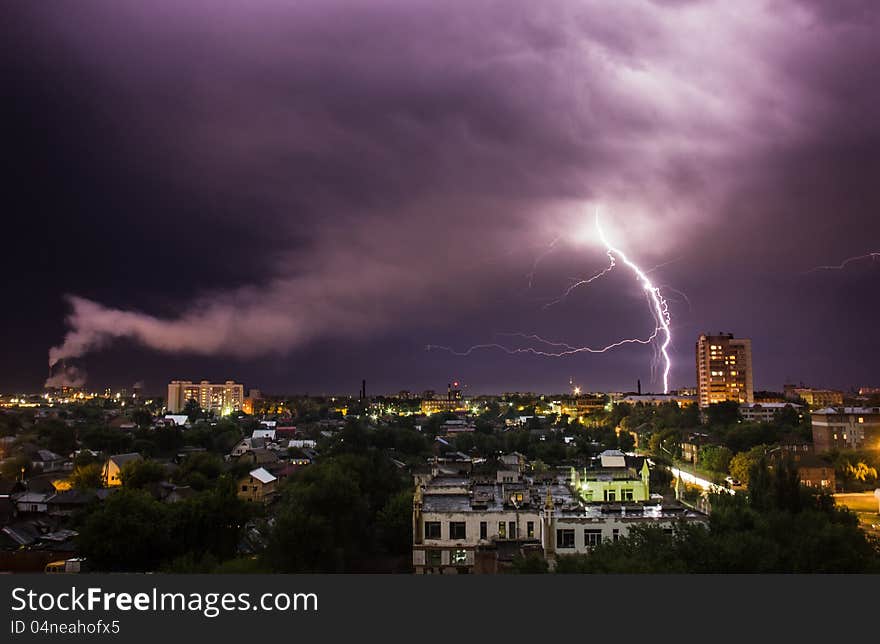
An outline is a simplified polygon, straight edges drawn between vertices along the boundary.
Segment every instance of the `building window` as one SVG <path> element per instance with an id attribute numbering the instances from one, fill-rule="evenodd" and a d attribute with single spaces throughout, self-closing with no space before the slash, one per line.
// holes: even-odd
<path id="1" fill-rule="evenodd" d="M 248 490 L 248 486 L 246 485 L 242 485 L 241 487 L 241 491 L 244 492 L 246 492 Z"/>
<path id="2" fill-rule="evenodd" d="M 532 521 L 528 521 L 527 524 L 527 538 L 531 539 L 535 537 L 534 522 Z"/>
<path id="3" fill-rule="evenodd" d="M 633 500 L 633 490 L 631 489 L 625 489 L 623 490 L 622 491 L 622 500 L 631 501 Z"/>
<path id="4" fill-rule="evenodd" d="M 584 529 L 584 538 L 585 544 L 588 548 L 592 548 L 600 544 L 602 540 L 601 530 L 589 529 Z"/>
<path id="5" fill-rule="evenodd" d="M 613 529 L 612 540 L 615 542 L 619 541 L 620 537 L 620 534 L 619 529 Z"/>
<path id="6" fill-rule="evenodd" d="M 506 528 L 506 523 L 502 521 L 503 522 L 499 522 L 498 526 L 498 530 L 499 538 L 504 539 L 508 538 L 507 537 Z"/>
<path id="7" fill-rule="evenodd" d="M 437 566 L 441 565 L 442 550 L 427 550 L 427 559 L 428 565 L 433 566 Z"/>
<path id="8" fill-rule="evenodd" d="M 451 552 L 451 561 L 452 565 L 467 565 L 467 551 L 463 549 L 456 549 Z"/>
<path id="9" fill-rule="evenodd" d="M 466 539 L 466 526 L 465 522 L 449 522 L 449 538 L 453 540 L 462 540 Z"/>
<path id="10" fill-rule="evenodd" d="M 508 534 L 510 539 L 517 539 L 517 526 L 515 522 L 509 522 L 508 529 Z"/>
<path id="11" fill-rule="evenodd" d="M 575 533 L 574 529 L 557 529 L 557 533 L 556 537 L 557 543 L 557 548 L 562 549 L 575 549 Z"/>
<path id="12" fill-rule="evenodd" d="M 486 540 L 487 538 L 487 522 L 483 521 L 481 522 L 480 523 L 480 539 L 482 540 Z"/>
<path id="13" fill-rule="evenodd" d="M 425 528 L 425 539 L 441 539 L 441 526 L 440 522 L 425 522 L 424 526 Z"/>
<path id="14" fill-rule="evenodd" d="M 616 499 L 616 491 L 614 490 L 605 490 L 605 500 L 607 501 L 614 502 Z"/>

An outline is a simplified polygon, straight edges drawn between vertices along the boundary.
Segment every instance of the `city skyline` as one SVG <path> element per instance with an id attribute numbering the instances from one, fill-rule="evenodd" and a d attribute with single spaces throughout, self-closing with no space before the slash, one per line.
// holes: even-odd
<path id="1" fill-rule="evenodd" d="M 13 8 L 6 62 L 17 101 L 7 108 L 14 159 L 7 251 L 0 258 L 7 304 L 0 328 L 5 347 L 0 392 L 41 390 L 50 349 L 94 390 L 143 382 L 155 394 L 177 377 L 242 382 L 273 392 L 356 392 L 363 377 L 375 391 L 436 389 L 456 377 L 476 391 L 563 391 L 570 377 L 589 390 L 663 390 L 650 346 L 630 345 L 605 353 L 554 358 L 489 351 L 463 356 L 425 349 L 429 344 L 461 349 L 498 341 L 500 334 L 532 334 L 577 346 L 600 346 L 649 335 L 655 325 L 639 285 L 620 265 L 594 282 L 571 289 L 607 267 L 606 247 L 591 230 L 596 206 L 615 246 L 648 272 L 670 304 L 670 388 L 694 386 L 693 341 L 702 333 L 728 332 L 753 340 L 755 389 L 781 390 L 786 381 L 839 389 L 879 385 L 873 366 L 880 357 L 875 335 L 880 192 L 875 183 L 878 97 L 869 72 L 880 57 L 873 35 L 877 9 L 806 1 L 726 7 L 724 3 L 641 3 L 628 10 L 599 3 L 517 4 L 513 20 L 486 4 L 469 5 L 470 25 L 460 24 L 463 5 L 308 3 L 287 7 L 263 0 L 250 7 L 207 11 L 200 2 L 145 6 L 104 15 L 99 3 L 68 11 L 33 5 Z"/>

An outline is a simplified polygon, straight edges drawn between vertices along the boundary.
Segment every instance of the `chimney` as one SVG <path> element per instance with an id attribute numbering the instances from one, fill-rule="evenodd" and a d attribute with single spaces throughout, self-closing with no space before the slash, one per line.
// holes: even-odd
<path id="1" fill-rule="evenodd" d="M 637 391 L 638 395 L 641 395 L 642 391 L 641 388 L 641 384 L 640 379 L 637 379 Z"/>

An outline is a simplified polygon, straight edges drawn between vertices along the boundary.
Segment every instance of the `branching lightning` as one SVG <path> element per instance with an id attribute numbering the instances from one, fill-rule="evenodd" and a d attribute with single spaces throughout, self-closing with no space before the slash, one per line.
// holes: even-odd
<path id="1" fill-rule="evenodd" d="M 646 274 L 620 250 L 616 248 L 609 242 L 602 229 L 597 208 L 596 217 L 596 226 L 599 236 L 609 253 L 615 255 L 636 274 L 637 278 L 648 295 L 652 305 L 652 310 L 657 324 L 656 332 L 664 334 L 663 340 L 660 345 L 659 350 L 664 362 L 663 375 L 663 381 L 664 393 L 668 392 L 668 379 L 671 366 L 671 361 L 668 351 L 672 339 L 670 324 L 671 320 L 667 302 L 660 292 L 659 288 L 654 286 Z"/>
<path id="2" fill-rule="evenodd" d="M 543 308 L 546 309 L 565 300 L 577 288 L 587 285 L 604 276 L 614 268 L 616 263 L 614 255 L 609 250 L 608 255 L 610 262 L 606 268 L 599 272 L 588 278 L 575 280 L 560 296 L 544 305 Z"/>
<path id="3" fill-rule="evenodd" d="M 497 334 L 502 336 L 517 337 L 532 344 L 524 346 L 510 346 L 497 342 L 478 344 L 461 351 L 443 345 L 427 345 L 426 350 L 443 350 L 458 356 L 469 356 L 476 351 L 486 349 L 496 349 L 511 355 L 524 354 L 556 358 L 586 353 L 604 353 L 628 344 L 654 344 L 657 356 L 663 361 L 662 377 L 664 394 L 669 390 L 668 382 L 671 365 L 671 361 L 668 350 L 672 340 L 670 311 L 666 300 L 661 293 L 660 288 L 653 285 L 647 274 L 621 251 L 610 243 L 602 229 L 597 208 L 595 223 L 599 238 L 605 247 L 609 260 L 609 265 L 591 277 L 574 281 L 559 297 L 545 305 L 545 309 L 566 299 L 573 291 L 594 281 L 608 274 L 619 261 L 632 270 L 645 292 L 655 324 L 653 332 L 646 338 L 626 338 L 602 347 L 574 346 L 564 342 L 546 339 L 538 335 L 518 332 Z M 530 279 L 534 274 L 539 258 L 535 263 Z M 660 338 L 659 346 L 656 342 Z"/>
<path id="4" fill-rule="evenodd" d="M 852 257 L 846 259 L 838 265 L 825 265 L 817 266 L 805 272 L 804 274 L 808 274 L 824 270 L 843 270 L 850 264 L 869 259 L 873 262 L 880 259 L 880 252 L 871 252 L 866 254 Z"/>

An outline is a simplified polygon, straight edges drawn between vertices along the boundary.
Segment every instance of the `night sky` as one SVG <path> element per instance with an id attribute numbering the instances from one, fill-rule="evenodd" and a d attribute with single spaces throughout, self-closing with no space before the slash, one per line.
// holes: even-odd
<path id="1" fill-rule="evenodd" d="M 694 339 L 707 330 L 752 338 L 756 389 L 779 389 L 788 380 L 829 387 L 880 386 L 880 262 L 868 257 L 835 270 L 817 269 L 880 249 L 880 39 L 880 4 L 869 0 L 824 2 L 397 1 L 91 2 L 16 2 L 5 8 L 2 38 L 6 172 L 0 277 L 3 287 L 1 392 L 39 390 L 46 381 L 50 351 L 92 390 L 144 382 L 146 391 L 160 393 L 169 379 L 236 379 L 266 392 L 355 393 L 365 377 L 369 393 L 443 388 L 457 378 L 474 393 L 514 390 L 563 391 L 571 377 L 588 390 L 661 390 L 652 347 L 632 344 L 604 354 L 548 358 L 484 349 L 463 358 L 426 345 L 464 350 L 474 344 L 513 341 L 504 332 L 534 333 L 573 345 L 601 347 L 626 337 L 646 338 L 656 325 L 634 274 L 620 268 L 547 307 L 574 280 L 600 272 L 609 262 L 593 228 L 596 207 L 614 244 L 646 270 L 669 302 L 673 335 L 671 387 L 694 385 Z"/>

